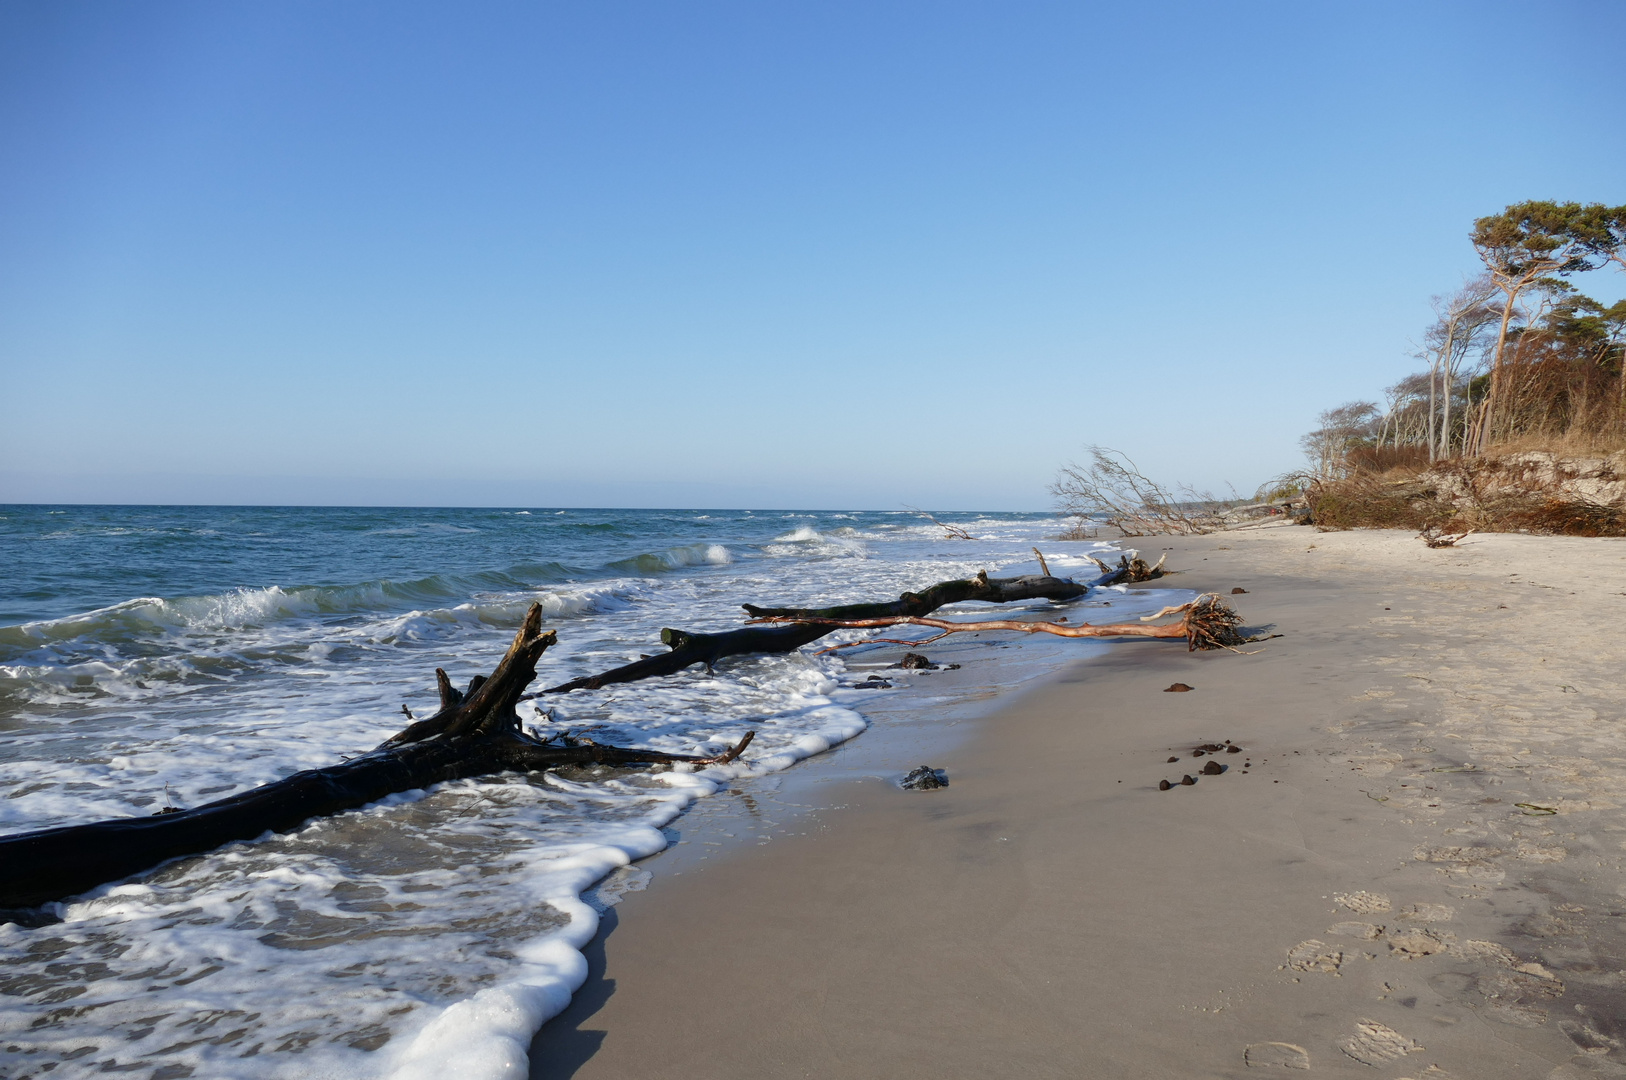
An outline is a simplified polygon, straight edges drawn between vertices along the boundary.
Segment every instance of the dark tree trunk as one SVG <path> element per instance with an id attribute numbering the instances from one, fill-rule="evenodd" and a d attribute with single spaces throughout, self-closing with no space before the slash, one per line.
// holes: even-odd
<path id="1" fill-rule="evenodd" d="M 797 623 L 770 629 L 755 627 L 715 634 L 703 634 L 668 628 L 662 630 L 662 640 L 672 650 L 591 676 L 583 677 L 546 689 L 541 694 L 564 693 L 676 673 L 698 662 L 711 666 L 723 658 L 737 655 L 787 653 L 831 633 L 839 627 Z M 991 580 L 984 571 L 972 579 L 943 582 L 917 593 L 905 593 L 896 601 L 816 609 L 794 608 L 764 608 L 749 604 L 741 605 L 753 618 L 808 619 L 874 618 L 895 615 L 924 615 L 945 605 L 972 600 L 1003 603 L 1034 599 L 1071 600 L 1085 594 L 1090 586 L 1046 575 Z"/>
<path id="2" fill-rule="evenodd" d="M 1003 579 L 990 578 L 983 572 L 972 579 L 941 582 L 917 593 L 905 592 L 895 601 L 847 605 L 825 608 L 770 608 L 747 604 L 741 605 L 754 618 L 862 619 L 901 616 L 925 616 L 943 606 L 970 601 L 980 601 L 999 604 L 1036 599 L 1059 601 L 1075 599 L 1085 594 L 1091 586 L 1066 579 L 1037 575 Z"/>
<path id="3" fill-rule="evenodd" d="M 570 692 L 579 689 L 598 689 L 604 686 L 675 673 L 697 663 L 703 663 L 710 667 L 723 658 L 737 655 L 785 653 L 833 632 L 836 626 L 798 624 L 769 628 L 753 627 L 717 634 L 703 634 L 668 628 L 661 631 L 662 641 L 671 648 L 670 652 L 653 656 L 592 676 L 575 679 L 540 692 L 545 694 Z"/>
<path id="4" fill-rule="evenodd" d="M 507 653 L 489 678 L 476 676 L 465 694 L 455 690 L 443 671 L 436 670 L 443 708 L 433 717 L 413 724 L 374 751 L 343 764 L 308 771 L 189 810 L 55 828 L 0 837 L 0 908 L 28 908 L 77 894 L 181 856 L 206 852 L 226 843 L 292 830 L 309 820 L 359 807 L 393 794 L 446 781 L 509 771 L 527 771 L 586 764 L 624 765 L 669 762 L 713 763 L 732 759 L 751 741 L 749 736 L 723 756 L 706 758 L 592 744 L 550 745 L 525 736 L 513 707 L 535 676 L 535 662 L 557 636 L 540 631 L 541 605 L 533 605 Z"/>

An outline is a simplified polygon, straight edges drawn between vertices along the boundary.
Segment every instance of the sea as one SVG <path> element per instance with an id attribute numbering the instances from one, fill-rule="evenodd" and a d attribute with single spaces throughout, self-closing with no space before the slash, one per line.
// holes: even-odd
<path id="1" fill-rule="evenodd" d="M 559 638 L 540 660 L 538 689 L 659 653 L 663 626 L 714 633 L 743 625 L 742 604 L 819 605 L 887 599 L 950 578 L 1039 572 L 1038 548 L 1054 574 L 1088 580 L 1121 549 L 1106 539 L 1058 540 L 1061 523 L 1050 514 L 673 510 L 27 506 L 0 508 L 0 834 L 187 808 L 366 752 L 436 705 L 433 670 L 443 667 L 459 685 L 493 668 L 532 602 Z M 728 766 L 548 772 L 453 782 L 172 863 L 49 907 L 54 923 L 0 925 L 0 1075 L 15 1080 L 129 1073 L 144 1080 L 523 1076 L 534 1031 L 566 1005 L 587 974 L 582 952 L 619 880 L 670 843 L 686 813 L 723 789 L 764 782 L 881 724 L 932 725 L 1078 659 L 1107 655 L 1111 644 L 1002 633 L 953 640 L 970 679 L 930 681 L 926 673 L 889 671 L 878 689 L 868 647 L 820 651 L 865 635 L 846 630 L 789 655 L 739 658 L 658 679 L 537 699 L 520 707 L 529 730 L 687 754 L 712 754 L 755 731 L 750 750 Z M 1101 606 L 1120 622 L 1190 597 L 1176 590 L 1100 590 L 1067 606 L 1038 601 L 997 610 L 1051 612 Z M 965 603 L 939 616 L 987 615 L 990 605 Z M 914 639 L 932 631 L 895 627 L 887 637 Z"/>

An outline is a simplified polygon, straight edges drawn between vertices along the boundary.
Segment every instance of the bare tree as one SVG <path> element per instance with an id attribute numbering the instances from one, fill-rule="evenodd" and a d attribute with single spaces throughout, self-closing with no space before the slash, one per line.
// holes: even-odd
<path id="1" fill-rule="evenodd" d="M 1221 525 L 1212 512 L 1214 500 L 1210 495 L 1182 487 L 1177 494 L 1146 477 L 1129 457 L 1109 448 L 1089 446 L 1091 465 L 1068 464 L 1062 467 L 1050 489 L 1059 512 L 1083 520 L 1096 518 L 1130 536 L 1158 534 L 1198 534 L 1212 531 Z"/>
<path id="2" fill-rule="evenodd" d="M 1377 404 L 1367 401 L 1356 401 L 1322 412 L 1318 418 L 1320 426 L 1301 438 L 1301 444 L 1318 477 L 1338 476 L 1343 470 L 1343 463 L 1349 450 L 1367 440 L 1375 439 L 1378 433 L 1381 416 Z"/>
<path id="3" fill-rule="evenodd" d="M 1457 384 L 1456 378 L 1471 353 L 1484 348 L 1489 327 L 1498 321 L 1499 312 L 1491 301 L 1500 288 L 1490 275 L 1485 274 L 1467 280 L 1456 292 L 1430 300 L 1437 319 L 1425 334 L 1425 355 L 1430 359 L 1429 460 L 1451 457 L 1451 407 Z M 1436 414 L 1441 419 L 1436 431 Z"/>

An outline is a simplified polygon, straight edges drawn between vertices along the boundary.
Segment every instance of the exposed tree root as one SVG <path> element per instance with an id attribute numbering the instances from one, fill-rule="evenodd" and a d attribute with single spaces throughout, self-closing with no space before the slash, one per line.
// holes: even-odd
<path id="1" fill-rule="evenodd" d="M 1171 572 L 1163 569 L 1167 556 L 1166 551 L 1155 565 L 1148 564 L 1137 555 L 1132 559 L 1127 555 L 1120 556 L 1119 565 L 1115 567 L 1092 556 L 1088 556 L 1103 572 L 1103 576 L 1091 584 L 1098 586 L 1135 583 L 1157 579 Z"/>

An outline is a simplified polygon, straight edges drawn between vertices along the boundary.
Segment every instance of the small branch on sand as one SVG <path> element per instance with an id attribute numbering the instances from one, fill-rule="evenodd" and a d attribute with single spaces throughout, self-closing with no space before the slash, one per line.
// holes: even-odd
<path id="1" fill-rule="evenodd" d="M 1025 633 L 1042 633 L 1071 638 L 1134 637 L 1187 640 L 1189 650 L 1231 648 L 1251 641 L 1237 632 L 1242 619 L 1218 594 L 1206 594 L 1189 604 L 1168 608 L 1137 623 L 1100 625 L 1082 624 L 1075 626 L 1043 621 L 989 620 L 960 622 L 916 616 L 893 616 L 863 619 L 810 619 L 805 622 L 836 628 L 875 628 L 902 625 L 918 625 L 943 631 L 936 635 L 902 644 L 925 645 L 956 633 L 1004 630 Z M 1176 622 L 1152 626 L 1148 620 L 1179 613 L 1183 618 Z M 784 617 L 764 617 L 753 622 L 787 622 Z"/>
<path id="2" fill-rule="evenodd" d="M 1473 534 L 1474 530 L 1469 530 L 1459 534 L 1445 534 L 1437 526 L 1426 526 L 1416 537 L 1421 540 L 1430 548 L 1441 548 L 1452 547 Z"/>
<path id="3" fill-rule="evenodd" d="M 537 771 L 567 766 L 675 763 L 706 765 L 731 762 L 752 742 L 752 732 L 721 755 L 698 756 L 596 744 L 588 740 L 541 740 L 525 734 L 514 707 L 536 674 L 536 661 L 556 640 L 555 632 L 540 630 L 541 605 L 533 604 L 507 652 L 489 677 L 476 675 L 465 692 L 455 689 L 443 670 L 436 670 L 441 706 L 434 716 L 413 723 L 369 753 L 333 766 L 306 771 L 192 809 L 0 836 L 0 909 L 33 908 L 145 870 L 173 858 L 206 852 L 225 844 L 298 828 L 307 821 L 360 807 L 393 794 L 452 780 L 509 771 Z"/>

